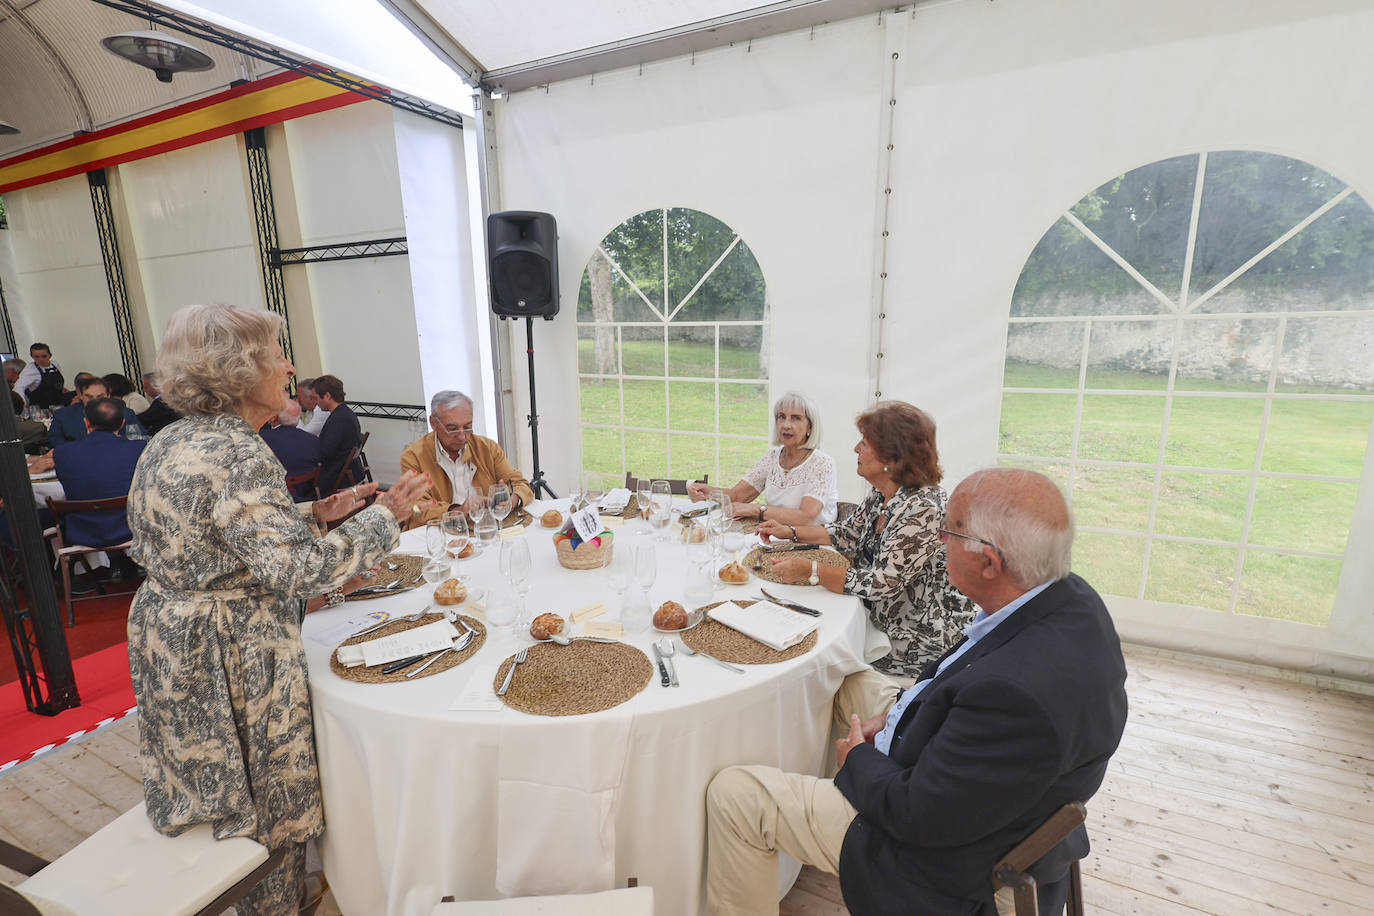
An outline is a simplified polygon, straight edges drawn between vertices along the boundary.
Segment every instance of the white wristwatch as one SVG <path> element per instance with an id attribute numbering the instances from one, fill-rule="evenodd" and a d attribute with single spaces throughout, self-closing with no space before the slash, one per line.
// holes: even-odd
<path id="1" fill-rule="evenodd" d="M 810 585 L 815 586 L 819 584 L 818 569 L 818 562 L 813 559 L 811 566 L 811 573 L 808 581 Z"/>

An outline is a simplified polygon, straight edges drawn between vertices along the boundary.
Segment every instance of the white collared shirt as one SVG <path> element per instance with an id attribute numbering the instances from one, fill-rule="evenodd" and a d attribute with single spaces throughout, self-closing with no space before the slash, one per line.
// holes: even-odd
<path id="1" fill-rule="evenodd" d="M 461 504 L 466 502 L 469 497 L 471 489 L 471 483 L 477 467 L 463 463 L 465 448 L 456 459 L 450 458 L 436 435 L 435 440 L 436 457 L 439 467 L 448 475 L 452 489 L 451 504 Z"/>

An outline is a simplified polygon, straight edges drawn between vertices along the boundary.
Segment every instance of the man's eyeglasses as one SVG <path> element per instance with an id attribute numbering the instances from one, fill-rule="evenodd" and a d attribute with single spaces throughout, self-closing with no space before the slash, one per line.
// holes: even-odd
<path id="1" fill-rule="evenodd" d="M 473 425 L 470 423 L 461 427 L 441 424 L 440 426 L 447 434 L 452 435 L 462 434 L 469 435 L 473 432 Z"/>
<path id="2" fill-rule="evenodd" d="M 985 545 L 994 549 L 1005 562 L 1005 558 L 1000 548 L 992 542 L 982 538 L 943 528 L 937 528 L 937 533 L 941 535 L 945 535 L 971 541 Z"/>

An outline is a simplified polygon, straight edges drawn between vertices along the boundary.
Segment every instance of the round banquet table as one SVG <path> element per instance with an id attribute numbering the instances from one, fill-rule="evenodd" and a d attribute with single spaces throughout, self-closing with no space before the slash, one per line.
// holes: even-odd
<path id="1" fill-rule="evenodd" d="M 320 849 L 331 886 L 345 916 L 427 915 L 445 894 L 462 901 L 554 893 L 583 893 L 625 885 L 628 876 L 654 888 L 658 914 L 705 913 L 705 787 L 719 770 L 732 764 L 762 764 L 819 775 L 825 765 L 833 695 L 844 677 L 887 652 L 887 640 L 869 624 L 857 599 L 806 586 L 777 586 L 774 593 L 821 609 L 817 646 L 797 658 L 733 674 L 706 659 L 674 656 L 681 686 L 663 688 L 656 667 L 647 687 L 626 703 L 596 714 L 561 717 L 532 716 L 509 708 L 482 709 L 471 697 L 480 693 L 491 706 L 492 682 L 498 663 L 533 640 L 492 626 L 478 654 L 450 670 L 401 683 L 365 684 L 342 679 L 329 668 L 333 648 L 369 613 L 384 611 L 394 617 L 417 611 L 430 600 L 432 586 L 313 613 L 303 623 L 327 825 Z M 602 599 L 609 612 L 598 620 L 618 621 L 619 605 L 601 570 L 570 571 L 557 564 L 550 532 L 536 524 L 525 532 L 533 561 L 530 612 L 569 612 Z M 684 546 L 656 541 L 658 575 L 649 595 L 653 608 L 669 598 L 683 602 Z M 472 589 L 489 590 L 500 582 L 497 544 L 454 566 Z M 642 520 L 615 527 L 617 551 L 653 537 Z M 757 583 L 717 587 L 714 601 L 758 596 Z M 398 552 L 424 555 L 422 530 L 404 533 Z M 654 661 L 649 643 L 661 634 L 652 630 L 622 637 Z M 791 885 L 800 866 L 783 856 L 779 896 Z M 551 505 L 564 509 L 566 500 L 532 505 L 535 518 Z"/>

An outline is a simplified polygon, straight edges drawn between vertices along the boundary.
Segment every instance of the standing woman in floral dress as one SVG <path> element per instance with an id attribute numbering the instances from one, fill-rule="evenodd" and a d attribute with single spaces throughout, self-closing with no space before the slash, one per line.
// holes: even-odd
<path id="1" fill-rule="evenodd" d="M 236 905 L 241 916 L 282 916 L 296 912 L 304 882 L 304 842 L 321 834 L 324 824 L 300 621 L 304 612 L 339 600 L 398 541 L 400 519 L 409 517 L 426 480 L 410 474 L 330 534 L 325 525 L 356 511 L 377 488 L 370 483 L 297 507 L 285 485 L 283 469 L 256 430 L 285 404 L 287 379 L 295 372 L 277 343 L 282 320 L 270 312 L 220 305 L 191 305 L 178 310 L 167 326 L 157 364 L 163 400 L 186 417 L 151 441 L 138 463 L 127 504 L 135 558 L 148 572 L 130 610 L 128 633 L 131 672 L 138 705 L 144 791 L 148 816 L 158 832 L 173 836 L 196 824 L 212 823 L 216 838 L 246 836 L 287 854 L 281 866 Z"/>

